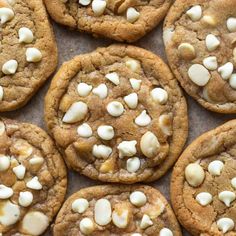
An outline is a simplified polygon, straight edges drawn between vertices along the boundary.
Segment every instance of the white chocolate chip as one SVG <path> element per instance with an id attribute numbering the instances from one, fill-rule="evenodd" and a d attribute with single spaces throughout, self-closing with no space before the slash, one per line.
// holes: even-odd
<path id="1" fill-rule="evenodd" d="M 13 168 L 13 172 L 14 172 L 17 178 L 21 180 L 24 179 L 25 174 L 26 170 L 26 169 L 22 164 L 20 165 L 19 165 Z"/>
<path id="2" fill-rule="evenodd" d="M 137 157 L 132 157 L 134 158 L 130 158 L 127 160 L 126 167 L 128 171 L 128 172 L 133 173 L 137 172 L 137 171 L 140 167 L 141 163 L 139 158 Z"/>
<path id="3" fill-rule="evenodd" d="M 0 86 L 0 101 L 2 101 L 3 100 L 4 92 L 3 88 L 4 87 Z"/>
<path id="4" fill-rule="evenodd" d="M 203 66 L 199 64 L 193 64 L 189 69 L 188 71 L 188 75 L 192 82 L 199 86 L 205 86 L 208 82 L 210 78 L 210 74 L 207 69 Z"/>
<path id="5" fill-rule="evenodd" d="M 217 59 L 215 56 L 211 56 L 206 58 L 203 60 L 203 65 L 209 70 L 216 70 L 218 66 Z"/>
<path id="6" fill-rule="evenodd" d="M 80 226 L 79 224 L 80 230 L 83 234 L 88 235 L 92 233 L 94 231 L 95 227 L 93 222 L 90 218 L 86 217 L 87 218 L 83 218 L 80 222 Z"/>
<path id="7" fill-rule="evenodd" d="M 228 191 L 222 191 L 224 192 L 220 192 L 218 196 L 221 201 L 225 203 L 224 204 L 228 207 L 230 207 L 231 202 L 233 202 L 236 198 L 236 196 L 234 192 Z"/>
<path id="8" fill-rule="evenodd" d="M 155 134 L 149 131 L 148 131 L 141 137 L 140 146 L 141 150 L 144 155 L 149 158 L 151 158 L 157 155 L 158 151 L 160 147 L 160 143 L 159 143 L 158 139 Z"/>
<path id="9" fill-rule="evenodd" d="M 33 177 L 30 181 L 27 182 L 26 186 L 31 189 L 36 190 L 41 190 L 42 188 L 42 186 L 40 182 L 39 181 L 37 176 Z"/>
<path id="10" fill-rule="evenodd" d="M 125 63 L 126 65 L 131 71 L 136 72 L 140 66 L 140 64 L 137 60 L 133 59 L 128 59 Z"/>
<path id="11" fill-rule="evenodd" d="M 100 84 L 100 85 L 92 90 L 92 93 L 98 96 L 99 98 L 104 99 L 107 97 L 108 93 L 108 89 L 106 85 L 104 84 Z"/>
<path id="12" fill-rule="evenodd" d="M 100 200 L 96 201 L 94 208 L 94 218 L 96 223 L 102 226 L 104 226 L 110 223 L 111 221 L 111 219 L 112 211 L 110 202 L 106 199 L 98 199 Z"/>
<path id="13" fill-rule="evenodd" d="M 16 152 L 19 156 L 19 157 L 23 158 L 27 158 L 28 157 L 32 154 L 33 150 L 32 146 L 27 142 L 23 140 L 17 140 L 14 144 L 14 148 Z"/>
<path id="14" fill-rule="evenodd" d="M 112 152 L 112 148 L 109 147 L 104 145 L 94 145 L 93 148 L 92 153 L 95 157 L 100 158 L 108 158 Z"/>
<path id="15" fill-rule="evenodd" d="M 30 211 L 32 212 L 28 212 L 24 217 L 22 223 L 22 228 L 24 232 L 25 233 L 31 235 L 40 235 L 46 230 L 49 225 L 49 220 L 47 216 L 41 212 L 37 211 Z"/>
<path id="16" fill-rule="evenodd" d="M 200 19 L 202 16 L 202 10 L 200 5 L 196 5 L 192 7 L 185 13 L 190 17 L 190 18 L 192 21 L 196 21 L 200 20 Z"/>
<path id="17" fill-rule="evenodd" d="M 6 199 L 10 198 L 13 194 L 13 192 L 12 188 L 6 186 L 2 184 L 0 186 L 0 199 Z"/>
<path id="18" fill-rule="evenodd" d="M 235 177 L 231 180 L 231 184 L 234 189 L 236 189 L 236 177 Z"/>
<path id="19" fill-rule="evenodd" d="M 140 226 L 141 229 L 145 229 L 151 226 L 152 224 L 153 226 L 153 223 L 149 216 L 146 214 L 144 214 L 141 221 Z"/>
<path id="20" fill-rule="evenodd" d="M 11 60 L 7 61 L 7 62 L 3 64 L 2 68 L 2 72 L 7 75 L 10 75 L 15 74 L 18 67 L 18 62 L 15 60 Z"/>
<path id="21" fill-rule="evenodd" d="M 236 18 L 235 17 L 231 17 L 227 19 L 227 27 L 230 32 L 236 32 Z"/>
<path id="22" fill-rule="evenodd" d="M 122 141 L 117 147 L 119 151 L 119 157 L 121 158 L 126 157 L 130 157 L 136 154 L 137 151 L 136 148 L 137 141 L 133 140 L 131 141 Z"/>
<path id="23" fill-rule="evenodd" d="M 230 78 L 233 72 L 234 68 L 233 64 L 230 62 L 227 63 L 218 68 L 218 72 L 219 72 L 222 78 L 222 79 L 227 80 Z"/>
<path id="24" fill-rule="evenodd" d="M 113 73 L 106 74 L 105 77 L 107 79 L 113 83 L 113 84 L 118 85 L 119 85 L 120 81 L 119 79 L 119 75 L 115 72 L 111 72 Z"/>
<path id="25" fill-rule="evenodd" d="M 133 23 L 139 19 L 140 15 L 140 13 L 133 7 L 129 7 L 127 10 L 126 15 L 127 21 L 131 23 Z"/>
<path id="26" fill-rule="evenodd" d="M 93 133 L 92 128 L 86 123 L 84 123 L 77 128 L 77 132 L 80 137 L 87 138 L 91 137 Z"/>
<path id="27" fill-rule="evenodd" d="M 127 104 L 130 109 L 135 109 L 137 107 L 138 103 L 138 95 L 136 93 L 132 93 L 124 97 L 124 100 L 126 104 Z"/>
<path id="28" fill-rule="evenodd" d="M 165 45 L 166 45 L 170 42 L 171 42 L 172 39 L 175 33 L 175 32 L 174 28 L 166 28 L 163 32 L 163 40 Z"/>
<path id="29" fill-rule="evenodd" d="M 93 0 L 92 5 L 92 9 L 93 11 L 96 16 L 101 16 L 104 12 L 107 4 L 105 0 Z"/>
<path id="30" fill-rule="evenodd" d="M 215 50 L 220 44 L 220 42 L 216 36 L 212 34 L 208 34 L 206 37 L 205 44 L 206 42 L 206 46 L 207 48 L 210 52 Z"/>
<path id="31" fill-rule="evenodd" d="M 31 192 L 27 191 L 25 192 L 20 192 L 18 202 L 19 200 L 19 204 L 24 207 L 26 207 L 30 206 L 33 201 L 33 194 Z"/>
<path id="32" fill-rule="evenodd" d="M 13 19 L 14 15 L 14 13 L 12 9 L 4 7 L 0 8 L 0 22 L 2 25 L 9 21 Z"/>
<path id="33" fill-rule="evenodd" d="M 225 233 L 232 230 L 234 228 L 234 224 L 235 225 L 233 220 L 229 218 L 222 218 L 218 220 L 217 223 L 218 228 Z"/>
<path id="34" fill-rule="evenodd" d="M 68 123 L 74 123 L 80 121 L 84 119 L 88 112 L 88 107 L 86 103 L 82 102 L 76 102 L 72 104 L 64 116 L 62 120 L 63 122 Z"/>
<path id="35" fill-rule="evenodd" d="M 35 155 L 35 156 L 32 157 L 29 161 L 30 165 L 42 165 L 44 161 L 44 158 L 40 157 Z"/>
<path id="36" fill-rule="evenodd" d="M 21 28 L 20 28 L 18 33 L 19 35 L 19 42 L 22 43 L 32 43 L 34 39 L 34 36 L 32 32 L 29 28 L 23 27 Z"/>
<path id="37" fill-rule="evenodd" d="M 234 89 L 236 89 L 236 73 L 232 74 L 229 80 L 229 82 L 230 86 Z"/>
<path id="38" fill-rule="evenodd" d="M 82 198 L 78 198 L 80 199 L 75 199 L 77 200 L 73 201 L 72 205 L 72 209 L 73 211 L 81 214 L 85 212 L 88 209 L 89 205 L 89 201 L 88 203 L 87 199 Z"/>
<path id="39" fill-rule="evenodd" d="M 137 125 L 142 127 L 145 126 L 149 125 L 151 122 L 151 117 L 148 115 L 146 110 L 142 111 L 140 115 L 135 118 L 135 124 L 137 124 Z"/>
<path id="40" fill-rule="evenodd" d="M 166 92 L 167 91 L 161 88 L 156 88 L 151 91 L 151 96 L 154 101 L 158 103 L 163 105 L 164 103 L 165 105 L 168 99 L 168 93 Z"/>
<path id="41" fill-rule="evenodd" d="M 164 228 L 160 230 L 159 236 L 173 236 L 173 234 L 171 230 L 167 228 Z"/>
<path id="42" fill-rule="evenodd" d="M 116 101 L 112 101 L 114 102 L 110 102 L 107 106 L 107 109 L 108 113 L 112 116 L 117 117 L 122 115 L 124 111 L 124 107 L 123 106 L 120 102 Z"/>
<path id="43" fill-rule="evenodd" d="M 79 4 L 83 5 L 84 6 L 88 6 L 91 2 L 91 0 L 79 0 Z"/>
<path id="44" fill-rule="evenodd" d="M 122 229 L 126 228 L 128 224 L 129 212 L 127 209 L 119 209 L 119 212 L 115 211 L 113 211 L 112 216 L 112 220 L 114 224 L 115 225 L 119 228 L 123 228 Z"/>
<path id="45" fill-rule="evenodd" d="M 5 131 L 5 125 L 1 120 L 0 122 L 0 135 L 2 135 Z"/>
<path id="46" fill-rule="evenodd" d="M 10 157 L 9 156 L 1 155 L 0 156 L 0 171 L 6 171 L 10 166 Z"/>
<path id="47" fill-rule="evenodd" d="M 137 79 L 132 78 L 129 80 L 132 88 L 136 91 L 138 91 L 140 89 L 142 82 L 142 80 L 139 80 Z"/>
<path id="48" fill-rule="evenodd" d="M 4 202 L 2 207 L 1 208 L 0 223 L 5 226 L 9 226 L 15 224 L 20 218 L 20 208 L 19 206 L 14 204 L 9 201 L 5 201 L 7 202 Z"/>
<path id="49" fill-rule="evenodd" d="M 147 198 L 145 194 L 143 192 L 139 191 L 135 191 L 131 193 L 129 198 L 131 203 L 135 206 L 140 207 L 144 206 L 147 202 Z"/>
<path id="50" fill-rule="evenodd" d="M 215 161 L 210 162 L 208 166 L 208 170 L 211 175 L 215 176 L 219 176 L 221 173 L 223 169 L 224 165 L 224 163 L 223 162 L 218 160 L 213 160 Z"/>
<path id="51" fill-rule="evenodd" d="M 101 139 L 106 140 L 110 140 L 114 137 L 115 133 L 113 127 L 111 126 L 105 125 L 101 125 L 103 126 L 99 126 L 97 130 L 98 135 Z"/>
<path id="52" fill-rule="evenodd" d="M 190 163 L 185 169 L 185 177 L 187 181 L 191 186 L 196 187 L 200 186 L 204 180 L 205 176 L 205 173 L 203 169 L 199 164 L 195 163 Z"/>
<path id="53" fill-rule="evenodd" d="M 205 206 L 212 202 L 213 198 L 211 194 L 207 192 L 203 192 L 199 193 L 196 197 L 196 200 L 200 205 Z"/>
<path id="54" fill-rule="evenodd" d="M 211 26 L 216 26 L 216 22 L 217 23 L 214 17 L 209 15 L 205 15 L 204 17 L 203 15 L 202 21 L 208 25 Z"/>
<path id="55" fill-rule="evenodd" d="M 178 48 L 178 52 L 181 58 L 185 59 L 186 60 L 193 60 L 196 56 L 195 48 L 190 44 L 188 43 L 181 43 Z"/>
<path id="56" fill-rule="evenodd" d="M 170 136 L 172 133 L 172 116 L 169 114 L 164 114 L 160 116 L 158 122 L 159 120 L 158 124 L 159 122 L 159 126 L 164 134 L 168 136 Z"/>
<path id="57" fill-rule="evenodd" d="M 34 62 L 34 63 L 38 62 L 42 60 L 42 54 L 39 49 L 35 48 L 27 48 L 26 53 L 26 58 L 27 62 Z"/>
<path id="58" fill-rule="evenodd" d="M 77 89 L 79 96 L 84 97 L 88 96 L 92 89 L 92 86 L 85 83 L 79 83 L 77 87 Z"/>

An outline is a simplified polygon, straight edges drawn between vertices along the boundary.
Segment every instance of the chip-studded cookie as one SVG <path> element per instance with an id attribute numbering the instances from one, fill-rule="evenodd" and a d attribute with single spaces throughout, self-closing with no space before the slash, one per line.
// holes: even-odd
<path id="1" fill-rule="evenodd" d="M 236 6 L 236 0 L 176 0 L 168 14 L 165 21 L 164 32 L 164 40 L 169 63 L 172 70 L 186 92 L 206 108 L 216 112 L 225 113 L 236 113 Z"/>
<path id="2" fill-rule="evenodd" d="M 13 110 L 23 106 L 36 92 L 54 70 L 57 64 L 57 50 L 53 32 L 48 20 L 45 8 L 43 4 L 42 0 L 0 0 L 0 112 Z"/>
<path id="3" fill-rule="evenodd" d="M 75 29 L 91 33 L 96 36 L 101 36 L 114 39 L 114 40 L 132 42 L 137 40 L 145 35 L 160 23 L 166 14 L 173 0 L 153 0 L 149 1 L 137 0 L 125 0 L 127 1 L 118 0 L 44 0 L 50 15 L 57 22 Z"/>
<path id="4" fill-rule="evenodd" d="M 66 170 L 63 160 L 60 155 L 50 137 L 41 129 L 34 125 L 26 123 L 21 123 L 6 119 L 1 119 L 0 124 L 0 214 L 0 230 L 1 234 L 14 236 L 21 235 L 41 235 L 47 228 L 61 206 L 65 195 L 67 184 Z"/>
<path id="5" fill-rule="evenodd" d="M 91 178 L 103 181 L 129 183 L 144 181 L 151 181 L 159 178 L 172 166 L 180 153 L 186 140 L 188 129 L 186 102 L 176 81 L 168 68 L 161 59 L 152 53 L 138 47 L 123 45 L 113 45 L 106 48 L 99 48 L 91 53 L 78 56 L 63 65 L 55 76 L 45 99 L 45 120 L 50 132 L 63 152 L 68 166 Z"/>
<path id="6" fill-rule="evenodd" d="M 176 164 L 172 175 L 171 188 L 171 201 L 177 217 L 181 223 L 192 235 L 213 236 L 229 235 L 230 236 L 236 235 L 236 185 L 236 120 L 233 120 L 213 130 L 204 134 L 195 140 L 183 153 Z"/>
<path id="7" fill-rule="evenodd" d="M 112 235 L 117 236 L 123 235 L 136 236 L 148 235 L 149 236 L 182 236 L 178 223 L 170 206 L 164 197 L 160 193 L 158 190 L 148 186 L 126 186 L 118 185 L 116 186 L 106 185 L 81 189 L 68 198 L 62 207 L 56 219 L 53 229 L 53 236 L 81 235 L 106 236 Z"/>

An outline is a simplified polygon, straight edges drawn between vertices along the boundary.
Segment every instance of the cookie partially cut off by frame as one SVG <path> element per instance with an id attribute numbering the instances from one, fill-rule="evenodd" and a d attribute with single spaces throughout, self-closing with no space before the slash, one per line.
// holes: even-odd
<path id="1" fill-rule="evenodd" d="M 214 112 L 227 113 L 236 113 L 236 7 L 236 0 L 215 0 L 211 1 L 205 0 L 177 0 L 171 8 L 165 20 L 164 29 L 164 40 L 168 61 L 173 72 L 187 93 L 191 96 L 204 107 Z"/>
<path id="2" fill-rule="evenodd" d="M 45 120 L 48 128 L 63 153 L 68 166 L 93 179 L 110 182 L 133 183 L 143 181 L 152 181 L 161 177 L 174 164 L 184 145 L 188 132 L 187 109 L 185 99 L 177 83 L 166 64 L 157 56 L 150 52 L 137 47 L 124 45 L 113 45 L 106 48 L 99 48 L 91 53 L 80 55 L 65 63 L 54 77 L 45 99 Z"/>
<path id="3" fill-rule="evenodd" d="M 236 142 L 235 138 L 236 132 L 236 120 L 232 120 L 202 135 L 190 144 L 180 157 L 175 166 L 173 171 L 171 183 L 171 199 L 174 210 L 179 221 L 192 235 L 215 236 L 232 235 L 236 235 L 236 216 L 235 212 L 236 196 Z"/>
<path id="4" fill-rule="evenodd" d="M 126 186 L 118 185 L 116 186 L 106 185 L 81 189 L 68 198 L 62 207 L 56 219 L 53 229 L 53 236 L 81 235 L 106 236 L 112 235 L 117 236 L 123 235 L 136 236 L 148 235 L 151 236 L 181 236 L 182 234 L 180 228 L 173 212 L 169 204 L 159 191 L 151 187 L 142 185 Z"/>
<path id="5" fill-rule="evenodd" d="M 47 16 L 46 10 L 42 1 L 43 0 L 0 0 L 0 29 L 1 27 L 0 39 L 0 112 L 14 110 L 19 108 L 26 104 L 29 100 L 52 73 L 55 69 L 57 65 L 57 50 L 56 43 L 52 29 Z"/>
<path id="6" fill-rule="evenodd" d="M 7 119 L 1 118 L 0 123 L 0 213 L 0 230 L 1 234 L 14 236 L 19 235 L 29 235 L 34 236 L 43 234 L 49 226 L 54 217 L 63 203 L 67 185 L 67 178 L 65 165 L 51 138 L 41 129 L 34 125 L 27 123 L 22 123 Z"/>
<path id="7" fill-rule="evenodd" d="M 48 12 L 55 21 L 71 28 L 80 30 L 89 33 L 91 33 L 96 36 L 100 36 L 110 38 L 119 41 L 133 42 L 141 38 L 159 24 L 166 14 L 173 0 L 147 0 L 143 1 L 139 0 L 108 0 L 110 1 L 102 0 L 80 0 L 76 1 L 70 0 L 45 0 L 45 2 Z"/>

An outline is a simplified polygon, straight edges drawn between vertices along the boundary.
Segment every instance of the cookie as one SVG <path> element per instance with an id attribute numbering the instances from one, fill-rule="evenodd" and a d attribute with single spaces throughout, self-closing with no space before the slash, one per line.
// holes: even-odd
<path id="1" fill-rule="evenodd" d="M 164 18 L 173 0 L 142 1 L 136 0 L 121 1 L 119 0 L 108 1 L 104 0 L 81 0 L 77 1 L 73 0 L 44 0 L 48 11 L 52 18 L 57 22 L 75 29 L 89 33 L 91 33 L 96 36 L 100 36 L 110 38 L 119 41 L 133 42 L 141 38 L 154 28 Z"/>
<path id="2" fill-rule="evenodd" d="M 63 65 L 53 79 L 45 100 L 45 120 L 48 128 L 64 155 L 68 166 L 93 179 L 112 182 L 131 183 L 142 181 L 152 181 L 161 177 L 174 163 L 181 151 L 186 140 L 188 130 L 186 102 L 176 81 L 168 68 L 159 57 L 143 49 L 137 47 L 124 45 L 113 45 L 106 48 L 99 48 L 91 53 L 78 56 Z"/>
<path id="3" fill-rule="evenodd" d="M 36 93 L 39 88 L 56 68 L 57 62 L 57 51 L 56 44 L 53 32 L 48 20 L 45 8 L 43 4 L 42 0 L 0 0 L 0 22 L 1 26 L 0 41 L 0 112 L 14 110 L 21 107 L 26 104 L 31 97 Z"/>
<path id="4" fill-rule="evenodd" d="M 34 125 L 26 123 L 21 123 L 11 120 L 5 119 L 1 119 L 0 124 L 0 213 L 0 234 L 16 236 L 19 235 L 41 235 L 47 228 L 61 206 L 66 192 L 67 182 L 66 171 L 64 163 L 60 155 L 50 137 L 41 129 Z"/>
<path id="5" fill-rule="evenodd" d="M 85 188 L 75 193 L 66 200 L 57 217 L 53 229 L 53 236 L 80 235 L 107 236 L 112 235 L 116 236 L 121 235 L 138 236 L 145 235 L 154 236 L 158 235 L 163 236 L 182 236 L 181 231 L 172 209 L 164 197 L 160 193 L 158 190 L 148 186 L 118 186 L 105 185 L 99 186 Z"/>
<path id="6" fill-rule="evenodd" d="M 227 113 L 236 113 L 236 7 L 236 0 L 215 0 L 211 1 L 205 0 L 177 0 L 170 10 L 165 20 L 164 29 L 164 39 L 166 51 L 169 63 L 172 70 L 186 92 L 204 107 L 214 112 Z"/>
<path id="7" fill-rule="evenodd" d="M 235 211 L 236 197 L 236 142 L 235 138 L 236 132 L 236 120 L 233 120 L 213 130 L 204 134 L 195 140 L 182 154 L 176 164 L 172 175 L 171 188 L 171 198 L 173 207 L 177 217 L 183 226 L 193 235 L 211 236 L 230 235 L 236 235 L 236 215 Z"/>

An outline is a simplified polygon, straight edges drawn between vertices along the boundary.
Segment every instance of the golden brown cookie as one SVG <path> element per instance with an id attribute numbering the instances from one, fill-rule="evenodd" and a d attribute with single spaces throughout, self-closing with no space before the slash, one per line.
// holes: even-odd
<path id="1" fill-rule="evenodd" d="M 0 42 L 0 112 L 13 110 L 21 107 L 26 104 L 55 69 L 57 64 L 57 51 L 56 44 L 53 32 L 48 20 L 45 8 L 43 4 L 42 0 L 0 0 L 0 21 L 1 25 Z"/>
<path id="2" fill-rule="evenodd" d="M 137 0 L 128 0 L 124 1 L 120 0 L 111 0 L 113 1 L 100 0 L 44 0 L 49 13 L 55 21 L 64 25 L 86 32 L 91 33 L 96 36 L 100 36 L 110 38 L 119 41 L 133 42 L 141 38 L 154 28 L 164 18 L 173 0 L 153 0 L 149 1 Z"/>
<path id="3" fill-rule="evenodd" d="M 172 70 L 186 92 L 196 100 L 204 107 L 215 112 L 226 113 L 236 113 L 236 6 L 236 0 L 176 0 L 165 19 L 164 30 L 164 40 L 169 63 Z"/>
<path id="4" fill-rule="evenodd" d="M 66 192 L 67 184 L 66 169 L 63 160 L 60 155 L 50 137 L 41 129 L 34 125 L 26 123 L 21 123 L 6 119 L 1 119 L 0 124 L 0 214 L 0 233 L 4 235 L 10 235 L 14 236 L 21 235 L 41 235 L 47 228 L 61 206 Z"/>
<path id="5" fill-rule="evenodd" d="M 45 120 L 50 132 L 63 152 L 68 166 L 91 178 L 103 181 L 129 183 L 144 181 L 152 181 L 161 177 L 173 164 L 182 150 L 188 133 L 187 110 L 185 99 L 176 81 L 168 68 L 159 57 L 148 51 L 137 47 L 124 45 L 113 45 L 106 48 L 99 48 L 94 52 L 78 56 L 63 65 L 54 78 L 45 99 Z"/>
<path id="6" fill-rule="evenodd" d="M 162 196 L 158 190 L 148 186 L 125 186 L 119 185 L 115 186 L 107 185 L 103 185 L 83 189 L 75 193 L 66 200 L 57 217 L 53 229 L 53 236 L 80 235 L 107 236 L 111 235 L 118 236 L 124 235 L 131 236 L 139 236 L 143 235 L 154 236 L 181 236 L 182 234 L 180 228 L 171 208 L 166 199 Z"/>
<path id="7" fill-rule="evenodd" d="M 172 175 L 171 188 L 171 201 L 177 217 L 181 223 L 192 235 L 215 236 L 229 235 L 230 236 L 236 235 L 236 213 L 235 209 L 236 203 L 236 142 L 235 138 L 236 134 L 236 120 L 232 120 L 217 128 L 204 134 L 195 140 L 183 153 L 176 164 Z"/>

